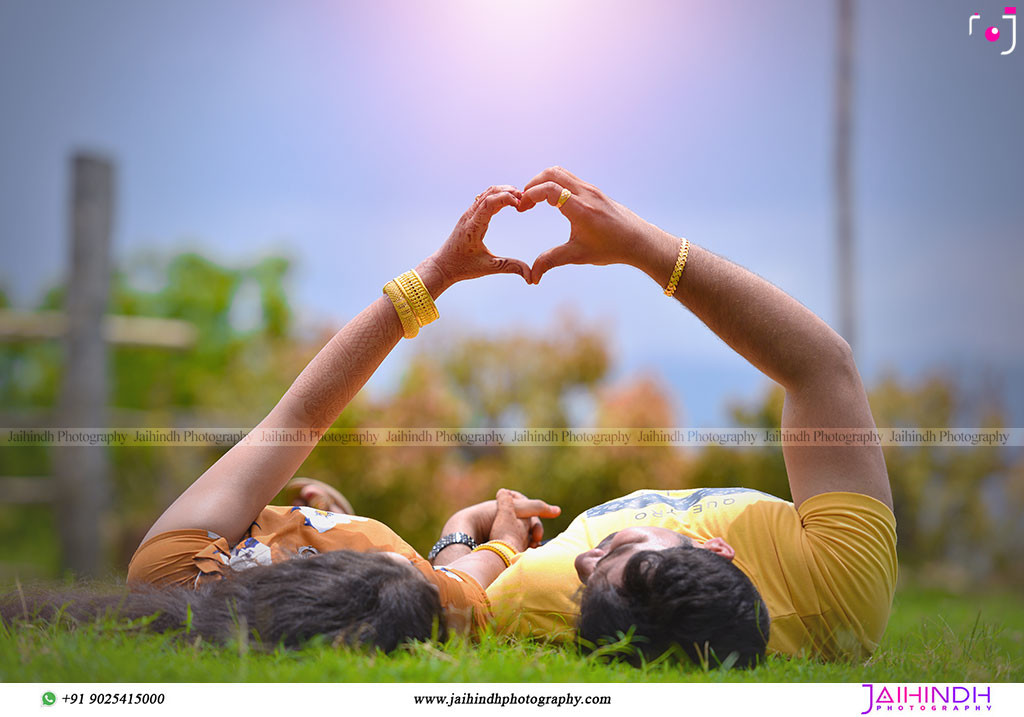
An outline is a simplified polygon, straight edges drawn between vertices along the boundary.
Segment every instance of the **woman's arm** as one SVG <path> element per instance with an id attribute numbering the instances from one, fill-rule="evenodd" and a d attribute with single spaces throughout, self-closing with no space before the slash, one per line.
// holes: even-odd
<path id="1" fill-rule="evenodd" d="M 215 532 L 232 544 L 241 538 L 260 512 L 294 474 L 316 444 L 315 438 L 301 445 L 258 445 L 261 429 L 302 429 L 319 432 L 327 430 L 402 337 L 402 327 L 391 301 L 382 295 L 341 329 L 300 374 L 279 402 L 249 435 L 256 437 L 254 444 L 244 440 L 234 446 L 192 484 L 156 521 L 144 539 L 175 529 L 201 529 Z M 529 282 L 530 268 L 521 261 L 494 257 L 482 243 L 490 218 L 504 206 L 517 206 L 521 195 L 513 186 L 492 187 L 478 196 L 439 251 L 416 267 L 434 300 L 456 282 L 496 273 L 517 273 Z"/>

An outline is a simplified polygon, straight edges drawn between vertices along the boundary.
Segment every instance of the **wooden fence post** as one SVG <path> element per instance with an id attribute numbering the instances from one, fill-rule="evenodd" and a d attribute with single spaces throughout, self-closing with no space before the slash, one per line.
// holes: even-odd
<path id="1" fill-rule="evenodd" d="M 65 307 L 67 317 L 66 352 L 64 371 L 58 403 L 58 428 L 106 428 L 108 392 L 107 347 L 103 331 L 103 319 L 109 298 L 114 168 L 108 160 L 88 154 L 75 154 L 72 159 L 71 200 L 69 222 L 71 252 Z M 63 553 L 64 566 L 80 576 L 97 577 L 105 564 L 104 526 L 110 495 L 108 449 L 102 446 L 55 447 L 53 455 L 56 481 L 55 516 Z"/>

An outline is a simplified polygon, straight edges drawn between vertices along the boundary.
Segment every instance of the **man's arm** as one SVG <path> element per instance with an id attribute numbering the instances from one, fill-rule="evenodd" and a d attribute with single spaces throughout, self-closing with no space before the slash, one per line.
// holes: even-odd
<path id="1" fill-rule="evenodd" d="M 863 384 L 848 344 L 816 315 L 786 293 L 751 272 L 691 243 L 687 264 L 675 297 L 739 354 L 786 389 L 781 426 L 786 429 L 818 428 L 875 429 Z M 783 451 L 793 499 L 796 505 L 817 494 L 836 491 L 864 493 L 892 507 L 890 487 L 881 446 L 801 446 L 783 442 Z M 674 266 L 680 241 L 653 226 L 650 241 L 661 248 L 657 259 L 643 270 L 665 287 Z"/>
<path id="2" fill-rule="evenodd" d="M 730 346 L 787 391 L 781 426 L 787 429 L 824 428 L 874 429 L 874 423 L 861 380 L 848 344 L 824 322 L 792 297 L 758 276 L 692 243 L 687 262 L 674 296 Z M 560 209 L 573 225 L 569 242 L 539 255 L 531 272 L 536 283 L 549 268 L 570 263 L 625 263 L 638 267 L 662 287 L 667 285 L 678 255 L 681 240 L 646 222 L 596 189 L 563 169 L 553 168 L 540 174 L 526 186 L 520 212 L 543 200 L 555 205 L 564 186 L 574 194 Z M 891 491 L 880 445 L 803 447 L 784 443 L 783 449 L 793 500 L 797 506 L 814 495 L 837 490 L 869 495 L 892 507 Z"/>

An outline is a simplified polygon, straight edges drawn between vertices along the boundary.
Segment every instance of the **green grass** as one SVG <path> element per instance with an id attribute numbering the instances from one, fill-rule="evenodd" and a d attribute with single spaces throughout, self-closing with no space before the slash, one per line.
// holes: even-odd
<path id="1" fill-rule="evenodd" d="M 510 641 L 488 634 L 476 646 L 457 639 L 439 648 L 420 644 L 390 656 L 354 652 L 318 645 L 295 651 L 263 652 L 240 645 L 221 647 L 196 645 L 165 635 L 141 635 L 109 621 L 75 628 L 45 623 L 0 626 L 0 682 L 181 682 L 240 681 L 301 682 L 318 681 L 497 682 L 876 681 L 897 682 L 1024 681 L 1024 598 L 1006 593 L 965 596 L 905 587 L 898 592 L 886 637 L 875 655 L 864 664 L 823 663 L 807 659 L 772 658 L 754 671 L 704 671 L 697 667 L 657 664 L 639 669 L 580 656 L 570 648 Z"/>

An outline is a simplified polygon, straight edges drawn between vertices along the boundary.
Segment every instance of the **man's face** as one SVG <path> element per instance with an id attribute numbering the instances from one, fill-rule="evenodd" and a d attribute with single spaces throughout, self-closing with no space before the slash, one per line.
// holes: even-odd
<path id="1" fill-rule="evenodd" d="M 680 547 L 697 547 L 692 539 L 665 528 L 655 527 L 636 527 L 619 531 L 606 537 L 594 548 L 578 555 L 575 561 L 575 567 L 580 580 L 585 584 L 595 575 L 615 585 L 620 585 L 624 567 L 632 556 L 641 551 L 656 551 Z"/>

